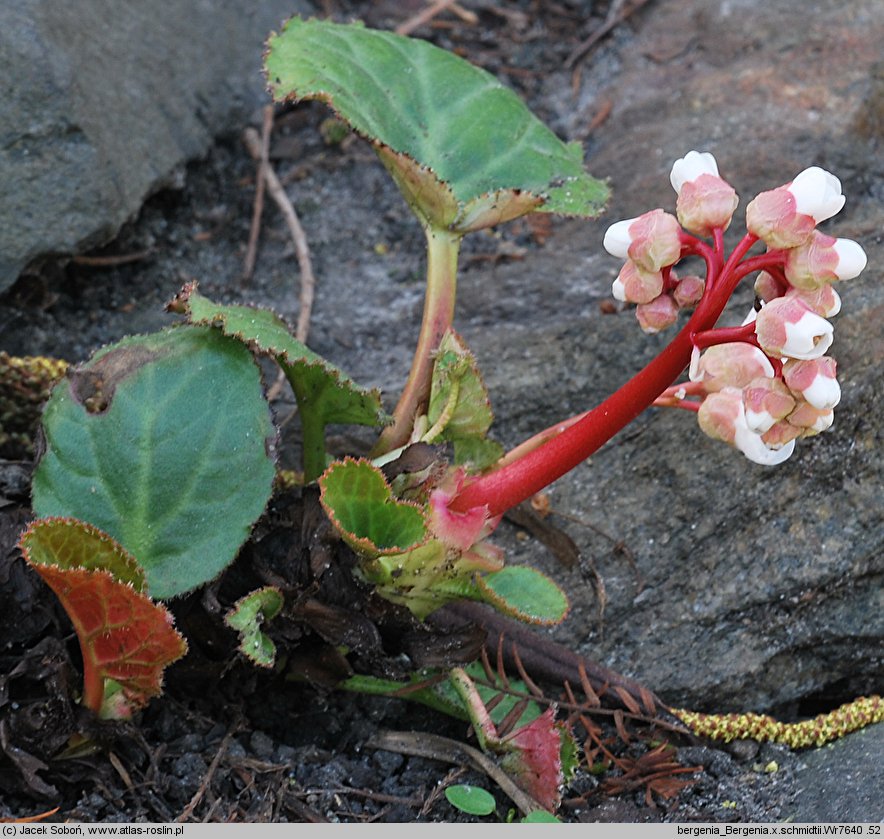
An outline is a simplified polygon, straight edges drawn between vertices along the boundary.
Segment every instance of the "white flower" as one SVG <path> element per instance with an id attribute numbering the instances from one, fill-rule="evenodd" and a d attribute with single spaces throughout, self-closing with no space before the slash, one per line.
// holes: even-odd
<path id="1" fill-rule="evenodd" d="M 862 247 L 855 241 L 848 239 L 838 238 L 832 248 L 838 254 L 838 263 L 835 269 L 835 273 L 839 280 L 853 279 L 863 271 L 867 263 L 867 256 Z"/>
<path id="2" fill-rule="evenodd" d="M 628 258 L 628 249 L 632 242 L 632 238 L 629 233 L 629 228 L 636 220 L 636 218 L 631 218 L 614 223 L 607 230 L 604 236 L 603 245 L 607 252 L 613 256 L 623 259 Z"/>
<path id="3" fill-rule="evenodd" d="M 762 307 L 755 320 L 755 333 L 761 347 L 768 355 L 807 360 L 822 357 L 831 345 L 833 340 L 833 327 L 828 321 L 811 310 L 799 297 L 781 297 L 773 300 Z"/>
<path id="4" fill-rule="evenodd" d="M 811 359 L 818 358 L 824 355 L 833 342 L 833 326 L 825 319 L 808 310 L 796 323 L 785 322 L 786 339 L 781 349 L 782 356 L 797 359 Z"/>
<path id="5" fill-rule="evenodd" d="M 765 444 L 760 435 L 751 430 L 743 417 L 742 422 L 738 422 L 735 429 L 734 446 L 739 450 L 751 461 L 761 465 L 770 466 L 777 465 L 788 459 L 793 453 L 795 446 L 794 439 L 779 448 L 770 448 Z"/>
<path id="6" fill-rule="evenodd" d="M 841 210 L 845 202 L 845 197 L 841 192 L 841 183 L 837 177 L 819 167 L 814 166 L 806 169 L 799 173 L 787 188 L 795 200 L 796 212 L 810 216 L 818 223 L 835 215 Z"/>
<path id="7" fill-rule="evenodd" d="M 670 174 L 670 181 L 676 193 L 680 193 L 684 184 L 695 180 L 703 174 L 710 174 L 719 177 L 719 171 L 714 156 L 707 152 L 699 152 L 691 150 L 684 157 L 675 161 Z"/>
<path id="8" fill-rule="evenodd" d="M 823 375 L 817 375 L 809 386 L 802 391 L 803 398 L 814 407 L 821 411 L 830 411 L 839 404 L 841 396 L 841 389 L 837 380 Z"/>

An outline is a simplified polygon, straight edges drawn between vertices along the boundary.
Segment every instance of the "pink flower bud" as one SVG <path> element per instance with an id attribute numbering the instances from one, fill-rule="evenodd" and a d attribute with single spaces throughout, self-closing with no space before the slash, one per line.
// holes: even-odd
<path id="1" fill-rule="evenodd" d="M 755 281 L 754 288 L 756 296 L 766 303 L 774 299 L 783 295 L 784 289 L 779 281 L 766 271 L 760 272 Z"/>
<path id="2" fill-rule="evenodd" d="M 781 380 L 773 378 L 760 378 L 754 380 L 743 389 L 743 401 L 747 425 L 749 429 L 759 434 L 763 434 L 768 431 L 778 422 L 784 419 L 795 408 L 796 403 L 785 384 Z"/>
<path id="3" fill-rule="evenodd" d="M 795 207 L 795 199 L 785 186 L 774 190 L 762 192 L 749 203 L 746 210 L 746 226 L 749 231 L 760 238 L 771 248 L 793 248 L 803 243 L 809 238 L 815 227 L 815 222 L 812 216 L 797 213 Z"/>
<path id="4" fill-rule="evenodd" d="M 755 330 L 758 341 L 763 350 L 772 356 L 805 359 L 817 358 L 825 354 L 833 341 L 833 327 L 828 321 L 816 314 L 800 299 L 793 297 L 779 297 L 764 305 L 757 315 L 755 322 Z"/>
<path id="5" fill-rule="evenodd" d="M 833 424 L 834 413 L 832 409 L 824 410 L 817 409 L 808 402 L 801 402 L 787 418 L 788 423 L 800 430 L 800 436 L 805 437 L 813 436 L 827 430 Z"/>
<path id="6" fill-rule="evenodd" d="M 837 239 L 815 231 L 809 240 L 803 245 L 787 252 L 784 270 L 787 278 L 793 286 L 807 290 L 814 290 L 825 284 L 840 280 L 851 279 L 857 276 L 865 267 L 867 260 L 866 254 L 858 243 L 847 239 Z"/>
<path id="7" fill-rule="evenodd" d="M 678 308 L 669 294 L 662 294 L 650 302 L 638 305 L 636 309 L 636 316 L 643 331 L 647 334 L 654 334 L 670 326 L 676 322 L 678 314 Z"/>
<path id="8" fill-rule="evenodd" d="M 678 194 L 676 209 L 678 220 L 685 229 L 702 236 L 710 236 L 715 228 L 727 229 L 730 224 L 733 214 L 739 202 L 736 192 L 726 181 L 716 175 L 702 174 L 694 180 L 685 182 Z"/>
<path id="9" fill-rule="evenodd" d="M 788 459 L 794 449 L 794 439 L 779 448 L 768 447 L 760 435 L 752 431 L 747 424 L 744 410 L 742 391 L 737 388 L 726 388 L 719 392 L 708 395 L 701 404 L 698 413 L 698 421 L 701 429 L 710 437 L 724 441 L 737 448 L 750 460 L 761 465 L 775 465 Z"/>
<path id="10" fill-rule="evenodd" d="M 736 426 L 744 412 L 742 400 L 742 392 L 737 388 L 728 387 L 719 392 L 711 393 L 702 401 L 697 414 L 699 426 L 706 435 L 714 439 L 733 445 L 736 434 Z"/>
<path id="11" fill-rule="evenodd" d="M 773 425 L 770 429 L 762 434 L 761 439 L 768 446 L 775 448 L 780 448 L 785 447 L 788 443 L 794 445 L 794 441 L 802 435 L 802 429 L 792 425 L 786 420 L 782 420 Z"/>
<path id="12" fill-rule="evenodd" d="M 672 293 L 674 300 L 680 309 L 695 307 L 699 303 L 705 290 L 705 281 L 697 275 L 687 275 L 679 280 Z"/>
<path id="13" fill-rule="evenodd" d="M 785 296 L 791 298 L 799 299 L 815 313 L 826 318 L 839 314 L 841 307 L 841 299 L 831 285 L 825 284 L 818 289 L 808 290 L 789 288 Z"/>
<path id="14" fill-rule="evenodd" d="M 818 167 L 811 167 L 801 172 L 791 183 L 770 191 L 759 194 L 747 207 L 747 228 L 773 248 L 790 248 L 799 246 L 807 240 L 816 224 L 835 215 L 844 206 L 845 198 L 841 192 L 841 182 L 832 174 Z"/>
<path id="15" fill-rule="evenodd" d="M 612 286 L 612 293 L 615 299 L 625 302 L 642 304 L 649 303 L 661 294 L 663 289 L 663 277 L 661 272 L 648 273 L 642 270 L 631 260 L 627 260 Z"/>
<path id="16" fill-rule="evenodd" d="M 755 380 L 761 378 L 773 378 L 774 370 L 770 362 L 763 352 L 756 347 L 743 342 L 734 342 L 711 346 L 705 350 L 696 364 L 691 366 L 690 377 L 692 381 L 702 381 L 707 393 L 719 391 L 727 387 L 743 388 Z"/>
<path id="17" fill-rule="evenodd" d="M 824 356 L 813 360 L 788 360 L 783 367 L 783 377 L 786 384 L 793 393 L 800 394 L 803 399 L 818 411 L 830 411 L 840 402 L 841 390 L 836 378 L 836 360 L 830 357 Z"/>
<path id="18" fill-rule="evenodd" d="M 613 255 L 622 258 L 630 258 L 643 270 L 649 273 L 655 273 L 679 260 L 681 255 L 681 237 L 683 233 L 676 218 L 660 209 L 656 209 L 636 218 L 618 222 L 608 228 L 604 238 L 604 248 Z"/>

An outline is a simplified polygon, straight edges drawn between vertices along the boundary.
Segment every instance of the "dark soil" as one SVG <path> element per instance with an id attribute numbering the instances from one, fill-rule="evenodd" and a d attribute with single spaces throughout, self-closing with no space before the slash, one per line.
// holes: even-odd
<path id="1" fill-rule="evenodd" d="M 57 807 L 55 818 L 94 821 L 476 821 L 452 808 L 441 792 L 450 782 L 473 783 L 494 791 L 499 803 L 493 820 L 505 819 L 513 807 L 488 778 L 464 766 L 372 748 L 366 744 L 380 730 L 432 732 L 465 742 L 467 725 L 406 701 L 339 693 L 330 686 L 350 669 L 395 677 L 427 662 L 447 663 L 474 656 L 482 629 L 423 628 L 358 585 L 349 572 L 346 552 L 333 545 L 330 569 L 317 576 L 310 563 L 318 544 L 314 499 L 278 494 L 233 568 L 208 589 L 172 605 L 178 626 L 190 641 L 190 654 L 167 672 L 165 694 L 130 723 L 99 723 L 78 708 L 79 651 L 67 618 L 43 584 L 24 565 L 14 545 L 28 517 L 30 458 L 0 461 L 0 605 L 4 635 L 0 655 L 0 817 L 26 816 Z M 106 268 L 67 262 L 48 263 L 22 278 L 0 302 L 3 349 L 14 354 L 44 354 L 77 360 L 125 334 L 152 330 L 172 320 L 162 308 L 184 282 L 196 278 L 209 296 L 272 305 L 292 321 L 297 310 L 292 249 L 278 217 L 268 206 L 257 270 L 248 287 L 240 282 L 240 268 L 252 210 L 254 166 L 236 135 L 221 139 L 206 160 L 188 166 L 180 190 L 160 193 L 101 255 L 150 252 L 142 261 Z M 328 112 L 309 105 L 278 113 L 271 156 L 307 225 L 320 284 L 310 346 L 344 366 L 357 379 L 395 393 L 407 368 L 409 340 L 386 341 L 386 332 L 412 331 L 420 307 L 422 235 L 368 148 L 352 139 L 332 148 L 324 144 L 318 127 Z M 620 761 L 620 766 L 583 765 L 566 792 L 561 817 L 569 821 L 775 821 L 793 812 L 799 757 L 781 747 L 742 742 L 722 750 L 666 728 L 667 716 L 615 725 L 611 712 L 624 704 L 609 692 L 599 713 L 590 713 L 598 738 Z M 560 109 L 544 106 L 548 79 L 620 3 L 522 1 L 497 5 L 478 3 L 478 26 L 448 15 L 417 33 L 465 55 L 514 86 L 556 130 L 592 145 L 591 129 L 575 133 Z M 312 606 L 274 629 L 285 662 L 272 673 L 260 671 L 235 656 L 233 634 L 221 625 L 221 611 L 257 581 L 282 580 Z M 464 269 L 526 258 L 542 250 L 557 221 L 521 222 L 465 241 Z M 577 66 L 601 80 L 616 72 L 619 42 L 627 43 L 635 27 L 654 25 L 652 4 L 611 29 Z M 352 3 L 324 3 L 338 17 L 363 15 L 370 25 L 392 27 L 423 3 Z M 351 276 L 359 276 L 367 302 L 364 323 L 333 306 Z M 672 742 L 676 763 L 695 769 L 682 775 L 669 766 L 656 786 L 648 786 L 654 765 L 648 753 L 662 738 Z M 283 394 L 274 406 L 283 428 L 283 466 L 297 463 L 297 433 L 288 431 L 293 402 Z M 99 747 L 92 753 L 62 760 L 56 755 L 75 732 L 86 732 Z M 361 451 L 369 438 L 344 432 L 332 442 L 338 451 Z M 362 196 L 384 211 L 351 215 L 346 203 Z M 507 317 L 532 304 L 515 296 L 501 305 Z M 560 698 L 563 685 L 547 681 L 547 696 Z M 520 529 L 504 524 L 504 538 L 516 543 Z M 621 779 L 626 766 L 638 767 L 634 780 Z M 353 653 L 345 660 L 336 648 L 345 641 Z M 598 122 L 605 121 L 605 103 L 598 103 Z"/>

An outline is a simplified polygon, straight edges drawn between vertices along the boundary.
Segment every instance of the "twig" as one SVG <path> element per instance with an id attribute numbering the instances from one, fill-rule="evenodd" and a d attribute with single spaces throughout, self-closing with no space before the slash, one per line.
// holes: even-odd
<path id="1" fill-rule="evenodd" d="M 459 6 L 455 0 L 438 0 L 422 11 L 408 19 L 395 28 L 395 32 L 400 35 L 408 35 L 413 31 L 431 20 L 443 11 L 449 8 L 463 20 L 473 25 L 478 24 L 478 18 L 474 13 Z"/>
<path id="2" fill-rule="evenodd" d="M 113 267 L 127 264 L 145 259 L 152 255 L 152 251 L 149 249 L 125 254 L 99 256 L 79 255 L 72 257 L 71 261 L 75 264 L 90 267 Z"/>
<path id="3" fill-rule="evenodd" d="M 224 736 L 218 749 L 215 754 L 199 787 L 187 805 L 175 821 L 181 823 L 188 821 L 206 793 L 209 786 L 228 747 L 231 738 L 239 726 L 238 722 L 231 726 Z"/>
<path id="4" fill-rule="evenodd" d="M 442 736 L 419 732 L 406 732 L 380 731 L 371 737 L 366 743 L 368 747 L 399 753 L 412 755 L 461 765 L 466 764 L 479 771 L 483 772 L 496 783 L 524 815 L 543 808 L 530 796 L 519 788 L 508 775 L 488 757 L 477 749 Z"/>
<path id="5" fill-rule="evenodd" d="M 579 45 L 568 57 L 565 62 L 566 69 L 573 69 L 582 60 L 595 44 L 620 24 L 646 4 L 649 0 L 636 0 L 631 5 L 627 5 L 621 0 L 614 3 L 604 23 Z"/>
<path id="6" fill-rule="evenodd" d="M 309 249 L 305 233 L 296 212 L 272 167 L 268 163 L 264 170 L 264 176 L 268 191 L 285 217 L 295 248 L 301 276 L 300 285 L 299 312 L 295 335 L 299 341 L 305 342 L 308 336 L 315 289 L 315 277 L 313 273 Z M 261 158 L 261 141 L 256 131 L 252 128 L 246 128 L 243 137 L 247 149 L 256 161 Z"/>
<path id="7" fill-rule="evenodd" d="M 257 254 L 257 247 L 260 233 L 263 210 L 266 179 L 266 171 L 269 164 L 269 150 L 274 114 L 273 105 L 266 105 L 263 110 L 263 120 L 261 140 L 261 151 L 256 172 L 256 188 L 247 249 L 243 265 L 242 282 L 246 283 L 251 280 L 254 270 Z"/>

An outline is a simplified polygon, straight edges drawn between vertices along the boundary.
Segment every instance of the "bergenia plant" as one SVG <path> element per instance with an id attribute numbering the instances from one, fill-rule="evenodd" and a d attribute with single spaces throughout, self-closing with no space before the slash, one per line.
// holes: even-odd
<path id="1" fill-rule="evenodd" d="M 67 605 L 85 653 L 85 704 L 106 716 L 126 716 L 159 691 L 162 668 L 184 652 L 184 641 L 171 629 L 168 613 L 151 601 L 173 599 L 213 581 L 232 563 L 273 492 L 277 439 L 256 356 L 278 363 L 296 396 L 302 427 L 303 484 L 316 484 L 328 520 L 349 549 L 355 573 L 378 594 L 424 618 L 452 599 L 477 599 L 524 621 L 546 624 L 563 620 L 569 603 L 557 584 L 530 567 L 507 566 L 502 551 L 487 541 L 504 514 L 574 468 L 652 404 L 693 410 L 703 432 L 738 449 L 754 462 L 771 466 L 788 458 L 797 441 L 829 428 L 839 396 L 829 319 L 841 306 L 832 284 L 857 276 L 866 264 L 861 246 L 816 229 L 845 203 L 838 179 L 815 166 L 752 200 L 746 210 L 747 232 L 728 253 L 724 241 L 739 201 L 711 154 L 691 151 L 671 168 L 676 214 L 658 208 L 609 227 L 603 247 L 624 262 L 611 291 L 618 300 L 634 304 L 641 329 L 654 333 L 676 324 L 682 309 L 694 310 L 662 353 L 599 406 L 543 430 L 507 453 L 487 437 L 493 414 L 476 359 L 454 329 L 459 244 L 467 234 L 535 211 L 594 217 L 607 200 L 607 186 L 585 173 L 580 145 L 562 143 L 509 91 L 480 69 L 427 43 L 353 25 L 295 19 L 269 41 L 266 64 L 271 90 L 278 101 L 322 100 L 371 145 L 400 188 L 427 236 L 427 280 L 425 306 L 411 372 L 390 417 L 376 391 L 363 388 L 293 337 L 283 319 L 264 309 L 214 303 L 190 283 L 169 306 L 185 322 L 155 334 L 127 338 L 69 371 L 55 389 L 43 416 L 44 449 L 33 480 L 33 508 L 44 520 L 22 538 L 22 549 Z M 508 755 L 516 774 L 533 772 L 531 760 L 551 768 L 540 780 L 545 805 L 556 806 L 561 778 L 560 752 L 565 739 L 549 715 L 507 737 L 498 736 L 465 670 L 451 677 L 486 747 Z M 226 626 L 239 633 L 240 651 L 263 667 L 274 665 L 273 622 L 303 617 L 297 581 L 273 582 L 229 604 Z M 329 458 L 324 430 L 334 422 L 376 426 L 378 439 L 368 457 Z M 739 283 L 753 277 L 758 301 L 741 326 L 717 326 Z M 687 257 L 700 258 L 702 275 L 680 271 Z M 128 614 L 140 616 L 132 629 L 119 625 Z"/>

